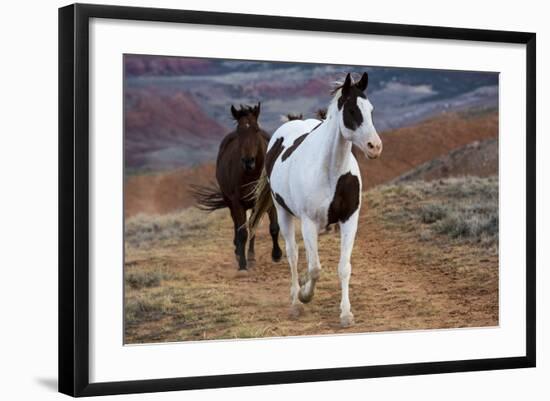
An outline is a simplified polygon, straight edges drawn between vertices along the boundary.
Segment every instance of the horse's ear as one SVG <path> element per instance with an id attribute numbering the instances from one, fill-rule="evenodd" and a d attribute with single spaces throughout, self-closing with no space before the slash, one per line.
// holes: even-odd
<path id="1" fill-rule="evenodd" d="M 355 85 L 355 86 L 363 92 L 367 89 L 368 83 L 368 73 L 366 72 L 364 72 L 361 78 Z"/>
<path id="2" fill-rule="evenodd" d="M 343 97 L 347 97 L 348 96 L 351 85 L 351 76 L 349 72 L 346 76 L 344 83 L 342 87 L 342 95 Z"/>
<path id="3" fill-rule="evenodd" d="M 257 102 L 259 103 L 253 108 L 253 113 L 257 119 L 259 118 L 261 106 L 261 102 Z"/>
<path id="4" fill-rule="evenodd" d="M 237 120 L 239 119 L 239 116 L 237 110 L 234 106 L 235 105 L 231 105 L 231 112 L 234 119 Z"/>

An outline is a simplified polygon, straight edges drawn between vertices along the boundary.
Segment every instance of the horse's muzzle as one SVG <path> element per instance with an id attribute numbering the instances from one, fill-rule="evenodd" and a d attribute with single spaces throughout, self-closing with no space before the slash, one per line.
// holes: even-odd
<path id="1" fill-rule="evenodd" d="M 250 171 L 254 170 L 255 168 L 255 158 L 242 158 L 241 161 L 245 170 Z"/>
<path id="2" fill-rule="evenodd" d="M 366 156 L 370 159 L 375 159 L 379 157 L 382 152 L 383 146 L 381 141 L 377 142 L 379 143 L 373 144 L 370 142 L 368 143 L 366 153 L 365 151 Z"/>

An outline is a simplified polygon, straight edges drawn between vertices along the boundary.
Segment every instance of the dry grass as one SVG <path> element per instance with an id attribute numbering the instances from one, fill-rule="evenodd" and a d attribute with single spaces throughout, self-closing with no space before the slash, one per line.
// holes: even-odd
<path id="1" fill-rule="evenodd" d="M 219 218 L 224 215 L 221 211 L 206 213 L 194 208 L 190 208 L 183 211 L 162 215 L 147 215 L 141 214 L 125 220 L 125 246 L 133 248 L 146 248 L 155 246 L 159 244 L 172 243 L 177 243 L 183 240 L 204 235 Z"/>

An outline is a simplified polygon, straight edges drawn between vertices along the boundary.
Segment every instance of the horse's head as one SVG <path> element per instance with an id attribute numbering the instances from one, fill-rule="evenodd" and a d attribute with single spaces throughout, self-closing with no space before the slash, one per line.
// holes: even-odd
<path id="1" fill-rule="evenodd" d="M 241 105 L 240 109 L 236 109 L 232 104 L 231 111 L 233 117 L 237 122 L 237 127 L 236 132 L 239 143 L 240 155 L 240 159 L 244 170 L 249 171 L 255 170 L 258 153 L 262 151 L 261 144 L 262 139 L 261 132 L 258 122 L 260 111 L 260 103 L 252 107 Z"/>
<path id="2" fill-rule="evenodd" d="M 368 85 L 368 75 L 365 71 L 359 81 L 352 83 L 350 74 L 348 73 L 343 84 L 338 93 L 339 97 L 337 100 L 339 130 L 345 139 L 350 141 L 361 149 L 368 158 L 376 158 L 382 153 L 382 142 L 374 126 L 372 117 L 373 107 L 367 98 L 365 93 Z"/>

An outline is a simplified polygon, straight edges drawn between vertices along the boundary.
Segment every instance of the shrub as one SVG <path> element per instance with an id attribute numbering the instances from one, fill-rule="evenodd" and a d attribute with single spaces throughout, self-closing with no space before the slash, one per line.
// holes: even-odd
<path id="1" fill-rule="evenodd" d="M 142 296 L 137 298 L 132 298 L 126 301 L 125 306 L 125 323 L 130 324 L 137 323 L 144 320 L 149 320 L 161 317 L 168 309 L 169 301 L 166 297 L 154 297 L 156 298 Z"/>
<path id="2" fill-rule="evenodd" d="M 148 288 L 160 285 L 161 281 L 164 278 L 161 272 L 125 272 L 125 280 L 128 285 L 134 289 Z"/>
<path id="3" fill-rule="evenodd" d="M 444 219 L 437 224 L 435 228 L 438 233 L 448 235 L 453 238 L 463 238 L 470 237 L 473 233 L 472 226 L 457 213 L 453 213 L 453 214 Z"/>
<path id="4" fill-rule="evenodd" d="M 444 206 L 437 204 L 429 204 L 423 206 L 421 210 L 421 218 L 423 223 L 430 224 L 434 223 L 439 220 L 447 216 L 447 210 Z"/>

